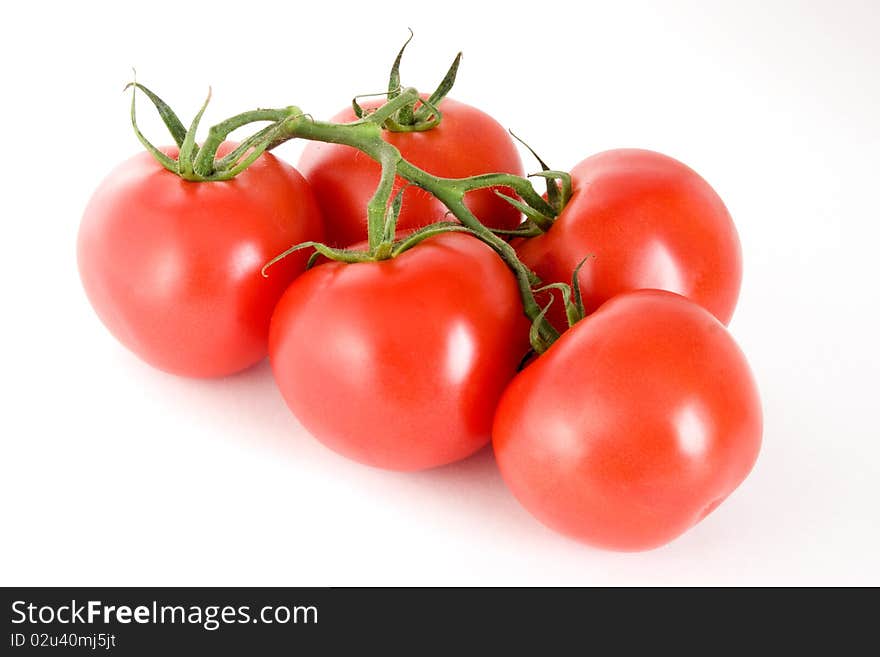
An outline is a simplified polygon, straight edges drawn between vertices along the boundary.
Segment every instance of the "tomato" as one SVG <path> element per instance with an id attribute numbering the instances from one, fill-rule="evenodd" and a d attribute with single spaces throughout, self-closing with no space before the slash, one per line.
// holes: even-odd
<path id="1" fill-rule="evenodd" d="M 384 139 L 395 146 L 409 162 L 437 176 L 456 178 L 495 172 L 522 175 L 523 171 L 518 151 L 504 128 L 488 115 L 475 108 L 447 98 L 440 103 L 442 119 L 438 126 L 423 132 L 383 132 Z M 313 187 L 326 222 L 328 243 L 338 246 L 346 246 L 366 239 L 366 207 L 379 182 L 381 169 L 378 163 L 352 147 L 332 143 L 308 142 L 297 167 Z M 412 186 L 406 189 L 397 227 L 402 231 L 450 218 L 447 208 L 428 192 Z M 488 227 L 514 229 L 521 221 L 520 213 L 488 188 L 467 193 L 465 200 L 472 212 Z M 333 122 L 350 122 L 357 118 L 350 107 L 333 117 Z M 395 191 L 406 183 L 398 177 Z M 374 108 L 382 103 L 364 104 L 364 108 Z"/>
<path id="2" fill-rule="evenodd" d="M 677 295 L 661 291 L 640 291 L 619 295 L 573 327 L 514 379 L 501 398 L 493 428 L 493 444 L 502 476 L 520 502 L 543 523 L 560 532 L 596 546 L 620 550 L 647 550 L 672 540 L 714 510 L 744 479 L 756 460 L 761 441 L 762 415 L 757 388 L 744 356 L 721 323 L 701 307 Z"/>
<path id="3" fill-rule="evenodd" d="M 569 282 L 578 263 L 590 256 L 578 275 L 587 313 L 591 312 L 616 294 L 637 289 L 663 289 L 684 295 L 711 311 L 724 325 L 730 322 L 737 301 L 742 273 L 740 246 L 737 232 L 725 205 L 709 184 L 690 168 L 673 158 L 648 150 L 622 149 L 607 151 L 585 159 L 572 170 L 573 196 L 549 230 L 541 236 L 514 241 L 520 257 L 544 282 Z M 562 303 L 554 303 L 549 312 L 550 319 L 559 329 L 566 327 Z"/>
<path id="4" fill-rule="evenodd" d="M 305 268 L 306 255 L 296 254 L 272 268 L 267 279 L 261 276 L 262 265 L 295 242 L 322 239 L 323 229 L 318 208 L 306 181 L 295 169 L 267 153 L 229 182 L 187 182 L 165 169 L 144 151 L 121 164 L 100 184 L 85 210 L 78 237 L 78 264 L 83 285 L 98 316 L 121 343 L 151 365 L 172 373 L 196 377 L 217 377 L 240 371 L 266 356 L 269 322 L 274 305 L 290 281 Z M 235 144 L 222 144 L 219 154 L 228 154 Z M 176 158 L 176 149 L 162 149 Z"/>
<path id="5" fill-rule="evenodd" d="M 515 279 L 505 264 L 489 247 L 468 234 L 447 233 L 430 238 L 390 260 L 352 264 L 333 262 L 318 265 L 294 281 L 279 302 L 272 319 L 269 344 L 270 360 L 279 387 L 291 411 L 314 436 L 333 450 L 362 463 L 393 470 L 416 470 L 437 466 L 466 457 L 488 443 L 496 403 L 528 347 L 528 323 L 523 314 Z"/>

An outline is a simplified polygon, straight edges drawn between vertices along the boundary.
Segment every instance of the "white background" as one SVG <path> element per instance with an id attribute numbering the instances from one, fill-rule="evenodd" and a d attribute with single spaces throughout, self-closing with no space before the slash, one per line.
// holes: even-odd
<path id="1" fill-rule="evenodd" d="M 877 411 L 880 388 L 880 210 L 880 4 L 837 0 L 825 2 L 698 2 L 392 3 L 209 3 L 107 3 L 13 3 L 4 10 L 0 48 L 2 71 L 2 381 L 0 488 L 0 583 L 7 585 L 676 584 L 880 584 L 880 430 Z M 403 70 L 404 82 L 426 89 L 437 83 L 457 49 L 466 52 L 453 96 L 482 108 L 529 140 L 554 167 L 565 168 L 601 149 L 631 145 L 664 151 L 693 166 L 716 187 L 736 219 L 744 249 L 745 279 L 732 330 L 749 357 L 762 391 L 766 416 L 763 452 L 750 478 L 713 515 L 672 544 L 649 553 L 615 554 L 584 547 L 546 530 L 522 510 L 504 487 L 489 450 L 459 464 L 420 474 L 395 474 L 366 468 L 332 454 L 303 431 L 285 407 L 265 363 L 239 376 L 212 382 L 185 380 L 153 371 L 119 346 L 96 319 L 78 283 L 74 243 L 80 215 L 92 190 L 111 167 L 140 148 L 128 127 L 128 97 L 120 94 L 135 65 L 139 76 L 189 118 L 213 84 L 209 122 L 251 107 L 296 104 L 319 117 L 331 115 L 357 93 L 379 91 L 408 25 L 417 32 Z M 300 147 L 288 143 L 278 153 L 294 163 Z M 145 119 L 147 131 L 160 141 L 161 127 Z"/>

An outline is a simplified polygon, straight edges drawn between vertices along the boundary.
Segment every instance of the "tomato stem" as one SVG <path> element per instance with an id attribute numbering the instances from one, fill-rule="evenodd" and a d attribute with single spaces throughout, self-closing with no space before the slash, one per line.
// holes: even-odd
<path id="1" fill-rule="evenodd" d="M 534 322 L 539 337 L 541 351 L 558 338 L 558 332 L 546 319 L 535 298 L 532 286 L 540 282 L 536 275 L 521 262 L 512 246 L 481 223 L 464 202 L 465 193 L 478 189 L 504 187 L 512 189 L 532 207 L 544 215 L 555 216 L 555 211 L 534 189 L 527 179 L 507 173 L 488 174 L 458 179 L 437 177 L 405 160 L 397 148 L 382 138 L 380 125 L 404 104 L 418 98 L 418 91 L 408 87 L 392 100 L 361 119 L 347 124 L 338 124 L 316 120 L 306 115 L 292 116 L 282 122 L 284 137 L 305 139 L 347 145 L 356 148 L 379 163 L 382 169 L 379 185 L 368 206 L 368 233 L 370 249 L 373 253 L 382 242 L 385 213 L 396 175 L 431 193 L 449 209 L 470 232 L 494 249 L 510 268 L 516 277 L 526 316 Z M 399 245 L 395 253 L 402 252 Z"/>
<path id="2" fill-rule="evenodd" d="M 463 201 L 467 191 L 500 186 L 510 188 L 540 211 L 555 214 L 550 206 L 536 193 L 528 180 L 511 174 L 490 174 L 459 179 L 440 178 L 427 172 L 404 159 L 398 149 L 381 137 L 381 122 L 396 111 L 396 106 L 418 97 L 417 90 L 409 88 L 374 112 L 353 123 L 341 124 L 319 121 L 303 115 L 290 118 L 284 125 L 288 137 L 343 144 L 356 148 L 378 162 L 383 167 L 379 186 L 368 207 L 368 233 L 371 251 L 380 244 L 384 223 L 384 211 L 391 193 L 395 176 L 399 176 L 434 195 L 476 236 L 493 248 L 511 269 L 516 277 L 526 316 L 537 324 L 537 330 L 543 344 L 551 344 L 559 335 L 555 328 L 543 317 L 542 310 L 536 300 L 531 286 L 540 281 L 518 258 L 512 246 L 481 223 Z"/>
<path id="3" fill-rule="evenodd" d="M 418 96 L 399 106 L 395 110 L 385 121 L 384 128 L 394 132 L 412 132 L 429 130 L 436 126 L 441 121 L 441 113 L 437 107 L 439 103 L 451 89 L 455 82 L 462 55 L 459 51 L 443 79 L 433 93 L 426 99 L 422 99 Z M 413 31 L 409 28 L 409 36 L 400 49 L 393 63 L 389 77 L 387 93 L 387 99 L 391 101 L 398 97 L 402 90 L 400 74 L 400 64 L 405 51 L 414 36 Z M 356 115 L 360 117 L 363 111 L 354 98 L 353 105 Z M 418 101 L 419 107 L 415 108 Z"/>
<path id="4" fill-rule="evenodd" d="M 559 211 L 537 193 L 528 179 L 508 173 L 492 173 L 457 179 L 437 177 L 405 160 L 398 149 L 382 138 L 382 131 L 399 116 L 400 109 L 422 101 L 428 109 L 422 121 L 440 120 L 432 100 L 423 101 L 415 88 L 405 88 L 394 94 L 388 102 L 351 123 L 335 123 L 316 120 L 295 106 L 279 109 L 259 109 L 237 115 L 212 127 L 204 144 L 197 147 L 195 133 L 208 101 L 204 103 L 182 140 L 179 158 L 175 161 L 154 147 L 140 132 L 136 125 L 133 97 L 132 104 L 132 123 L 138 137 L 164 167 L 187 180 L 208 181 L 229 180 L 246 168 L 264 152 L 294 138 L 346 145 L 357 149 L 381 165 L 380 182 L 367 207 L 369 251 L 365 253 L 308 244 L 326 257 L 351 263 L 393 257 L 432 234 L 458 229 L 446 222 L 439 222 L 398 243 L 394 243 L 394 212 L 388 211 L 397 176 L 435 195 L 471 233 L 495 250 L 515 275 L 526 316 L 533 322 L 533 347 L 541 352 L 559 336 L 536 300 L 532 286 L 540 284 L 540 279 L 520 261 L 513 247 L 480 222 L 464 201 L 466 193 L 481 189 L 511 189 L 522 201 L 507 196 L 507 200 L 525 212 L 530 220 L 522 233 L 546 229 Z M 255 133 L 222 159 L 216 160 L 217 148 L 235 128 L 261 121 L 273 121 L 270 125 Z M 142 89 L 161 113 L 167 107 L 155 94 L 134 82 L 134 90 Z M 176 138 L 180 137 L 179 121 L 168 108 L 166 123 Z M 457 66 L 458 59 L 435 95 L 442 97 Z M 288 254 L 306 246 L 296 245 L 270 262 L 267 267 Z"/>

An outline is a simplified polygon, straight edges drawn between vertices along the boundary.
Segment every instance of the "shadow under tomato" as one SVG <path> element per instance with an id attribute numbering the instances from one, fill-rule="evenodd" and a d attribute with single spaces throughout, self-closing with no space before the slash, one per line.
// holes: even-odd
<path id="1" fill-rule="evenodd" d="M 240 442 L 285 464 L 292 478 L 303 472 L 327 482 L 328 487 L 338 485 L 374 500 L 376 505 L 405 519 L 415 514 L 437 516 L 437 527 L 457 526 L 470 535 L 476 532 L 522 538 L 530 535 L 541 536 L 540 526 L 518 504 L 503 482 L 490 444 L 463 460 L 432 469 L 409 473 L 381 470 L 352 461 L 328 449 L 303 428 L 287 407 L 274 382 L 270 365 L 267 359 L 249 369 L 221 379 L 187 379 L 156 371 L 141 363 L 129 362 L 129 368 L 137 368 L 143 394 L 150 397 L 157 412 L 167 409 L 203 428 L 223 442 Z"/>

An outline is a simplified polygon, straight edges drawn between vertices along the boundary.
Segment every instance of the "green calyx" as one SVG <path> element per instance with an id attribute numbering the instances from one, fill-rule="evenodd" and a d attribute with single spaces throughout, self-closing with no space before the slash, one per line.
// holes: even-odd
<path id="1" fill-rule="evenodd" d="M 211 90 L 188 128 L 185 127 L 171 107 L 151 90 L 134 80 L 125 86 L 132 89 L 132 96 L 130 113 L 132 126 L 137 137 L 143 145 L 163 167 L 185 180 L 197 182 L 223 181 L 230 180 L 246 169 L 264 152 L 274 146 L 284 131 L 286 122 L 303 114 L 297 107 L 277 109 L 259 109 L 239 114 L 211 127 L 205 141 L 199 146 L 195 139 L 202 117 L 211 98 Z M 136 117 L 136 91 L 141 91 L 151 101 L 178 148 L 178 155 L 174 158 L 153 145 L 139 129 Z M 218 148 L 232 131 L 252 123 L 269 121 L 273 123 L 241 142 L 235 149 L 220 159 L 217 155 Z"/>
<path id="2" fill-rule="evenodd" d="M 440 103 L 453 87 L 462 56 L 459 51 L 443 79 L 433 93 L 426 98 L 417 97 L 402 105 L 382 122 L 382 127 L 393 132 L 411 132 L 426 131 L 438 126 L 442 119 L 442 114 L 438 107 Z M 388 102 L 396 99 L 404 90 L 401 84 L 400 65 L 406 48 L 414 36 L 411 29 L 410 34 L 398 53 L 392 65 L 386 95 Z M 357 118 L 363 118 L 369 114 L 358 102 L 359 96 L 352 99 L 352 106 Z"/>
<path id="3" fill-rule="evenodd" d="M 591 256 L 585 256 L 574 269 L 570 283 L 553 283 L 534 288 L 534 293 L 550 292 L 552 290 L 556 290 L 560 293 L 565 309 L 568 328 L 572 327 L 586 316 L 579 280 L 579 273 L 586 262 Z M 547 303 L 532 320 L 529 337 L 533 350 L 539 354 L 547 350 L 553 343 L 554 339 L 548 339 L 541 329 L 543 323 L 547 322 L 546 315 L 554 302 L 554 298 L 551 294 Z"/>
<path id="4" fill-rule="evenodd" d="M 314 250 L 307 263 L 307 269 L 313 267 L 321 256 L 332 261 L 354 264 L 368 262 L 374 262 L 391 259 L 396 257 L 427 239 L 434 236 L 450 232 L 471 232 L 468 228 L 457 223 L 444 221 L 430 224 L 401 238 L 392 238 L 382 242 L 376 249 L 359 250 L 347 248 L 336 248 L 323 243 L 310 241 L 294 245 L 265 264 L 261 271 L 264 277 L 268 277 L 268 269 L 275 264 L 294 253 L 303 250 L 310 249 Z"/>
<path id="5" fill-rule="evenodd" d="M 544 178 L 546 186 L 546 205 L 550 212 L 533 207 L 496 190 L 495 193 L 527 217 L 524 222 L 514 230 L 495 230 L 494 232 L 511 237 L 533 237 L 546 232 L 571 198 L 572 190 L 571 176 L 567 172 L 551 169 L 529 144 L 524 141 L 511 131 L 509 131 L 512 137 L 524 146 L 537 160 L 542 170 L 536 173 L 527 175 L 531 178 L 539 177 Z"/>
<path id="6" fill-rule="evenodd" d="M 306 268 L 311 268 L 321 256 L 329 260 L 351 264 L 382 261 L 396 257 L 427 239 L 433 236 L 449 232 L 472 232 L 457 222 L 444 221 L 434 223 L 401 237 L 397 236 L 396 228 L 404 193 L 409 184 L 400 189 L 385 209 L 379 240 L 368 243 L 367 248 L 363 250 L 333 247 L 323 243 L 311 241 L 294 245 L 268 262 L 262 269 L 262 276 L 267 277 L 267 271 L 271 266 L 295 252 L 306 249 L 314 249 Z"/>
<path id="7" fill-rule="evenodd" d="M 591 256 L 587 256 L 581 260 L 574 270 L 572 276 L 570 283 L 553 283 L 538 287 L 533 290 L 537 293 L 553 290 L 557 290 L 561 293 L 566 313 L 567 324 L 571 327 L 585 317 L 586 313 L 581 291 L 579 279 L 579 275 L 580 271 L 586 262 Z M 550 301 L 544 309 L 545 314 L 554 300 L 551 296 Z"/>

